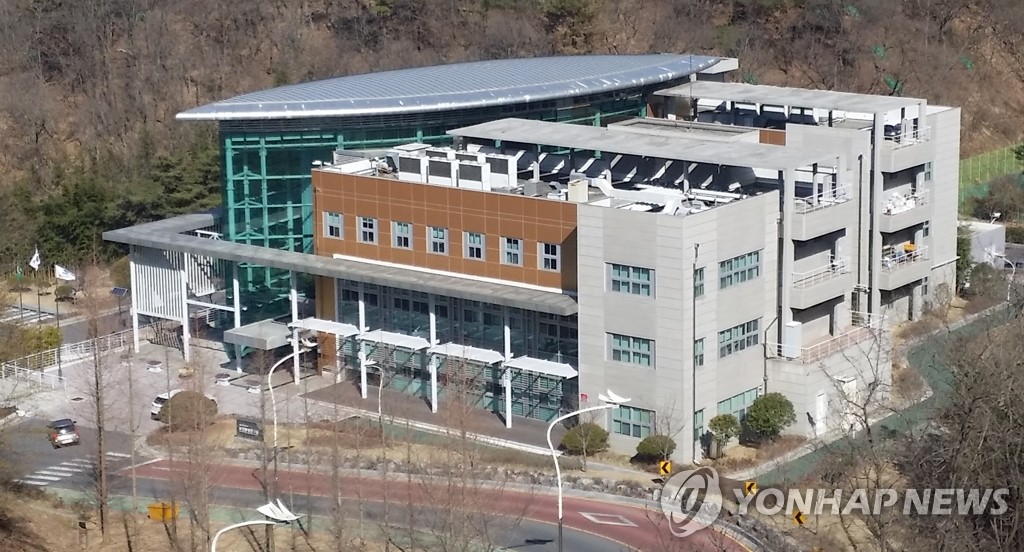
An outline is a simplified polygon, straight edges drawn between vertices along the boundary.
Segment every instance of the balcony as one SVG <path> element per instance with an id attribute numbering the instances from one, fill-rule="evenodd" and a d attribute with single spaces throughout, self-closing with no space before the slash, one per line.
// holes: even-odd
<path id="1" fill-rule="evenodd" d="M 768 344 L 768 350 L 780 359 L 794 362 L 807 363 L 819 362 L 833 355 L 880 337 L 884 328 L 884 317 L 877 315 L 861 312 L 851 312 L 851 324 L 847 331 L 835 336 L 825 336 L 806 345 L 800 344 Z"/>
<path id="2" fill-rule="evenodd" d="M 882 207 L 879 219 L 879 231 L 887 233 L 895 232 L 927 221 L 930 217 L 931 213 L 928 207 L 928 190 L 919 190 L 909 195 L 904 195 L 897 192 L 893 192 Z"/>
<path id="3" fill-rule="evenodd" d="M 856 220 L 855 202 L 851 201 L 851 197 L 845 188 L 840 187 L 834 190 L 829 190 L 817 195 L 800 198 L 796 198 L 794 202 L 794 214 L 791 229 L 791 239 L 806 241 L 847 227 L 850 223 Z"/>
<path id="4" fill-rule="evenodd" d="M 926 163 L 934 159 L 934 143 L 930 138 L 930 129 L 926 127 L 916 130 L 908 129 L 904 131 L 900 125 L 886 125 L 880 148 L 880 167 L 883 172 L 893 173 Z"/>
<path id="5" fill-rule="evenodd" d="M 802 273 L 792 272 L 793 283 L 790 298 L 790 307 L 798 309 L 805 309 L 842 295 L 852 288 L 853 278 L 851 270 L 849 257 L 838 257 L 832 256 L 827 265 Z"/>
<path id="6" fill-rule="evenodd" d="M 880 289 L 890 291 L 919 280 L 929 275 L 932 266 L 929 260 L 929 252 L 927 246 L 917 246 L 911 243 L 884 246 L 878 285 Z"/>

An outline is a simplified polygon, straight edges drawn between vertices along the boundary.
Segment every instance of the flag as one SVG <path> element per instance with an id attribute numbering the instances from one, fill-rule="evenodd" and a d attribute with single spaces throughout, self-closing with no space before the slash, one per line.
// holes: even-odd
<path id="1" fill-rule="evenodd" d="M 29 262 L 29 266 L 31 266 L 37 272 L 41 264 L 41 260 L 39 252 L 37 246 L 34 253 L 34 254 Z"/>
<path id="2" fill-rule="evenodd" d="M 23 271 L 21 266 L 18 262 L 16 269 L 16 277 L 19 285 L 23 278 Z"/>
<path id="3" fill-rule="evenodd" d="M 75 276 L 72 272 L 65 268 L 59 265 L 55 264 L 54 267 L 54 274 L 57 279 L 62 280 L 68 281 L 72 281 L 77 280 Z"/>

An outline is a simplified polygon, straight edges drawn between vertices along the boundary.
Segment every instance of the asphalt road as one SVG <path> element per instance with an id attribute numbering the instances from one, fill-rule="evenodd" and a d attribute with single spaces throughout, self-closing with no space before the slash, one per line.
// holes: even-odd
<path id="1" fill-rule="evenodd" d="M 44 488 L 51 486 L 79 490 L 89 490 L 95 480 L 95 466 L 97 458 L 97 430 L 79 425 L 80 444 L 54 449 L 47 438 L 46 426 L 50 420 L 38 418 L 28 418 L 4 429 L 1 448 L 5 451 L 0 467 L 5 473 L 25 484 Z M 112 471 L 130 466 L 131 439 L 128 434 L 107 431 L 106 459 Z"/>
<path id="2" fill-rule="evenodd" d="M 131 319 L 127 305 L 120 317 L 120 324 L 118 314 L 114 313 L 100 318 L 98 322 L 99 335 L 105 335 L 131 328 Z M 89 320 L 82 320 L 80 321 L 68 324 L 62 323 L 60 328 L 64 343 L 76 343 L 90 339 L 89 332 Z"/>

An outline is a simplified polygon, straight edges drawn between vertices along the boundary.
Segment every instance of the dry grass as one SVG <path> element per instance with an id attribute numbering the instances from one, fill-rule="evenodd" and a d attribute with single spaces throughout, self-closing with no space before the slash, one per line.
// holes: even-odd
<path id="1" fill-rule="evenodd" d="M 740 445 L 727 449 L 724 457 L 711 461 L 711 465 L 722 473 L 729 473 L 743 470 L 775 460 L 803 445 L 807 441 L 806 436 L 784 435 L 771 442 L 755 447 Z"/>

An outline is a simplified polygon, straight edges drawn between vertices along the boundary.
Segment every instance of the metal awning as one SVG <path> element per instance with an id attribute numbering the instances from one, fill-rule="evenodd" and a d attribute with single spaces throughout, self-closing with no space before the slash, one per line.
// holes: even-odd
<path id="1" fill-rule="evenodd" d="M 270 319 L 261 321 L 236 328 L 225 330 L 223 336 L 223 341 L 238 346 L 249 347 L 261 350 L 271 350 L 288 345 L 291 331 L 286 324 Z"/>
<path id="2" fill-rule="evenodd" d="M 504 355 L 496 351 L 468 346 L 452 343 L 447 343 L 430 348 L 428 353 L 442 355 L 464 359 L 469 361 L 482 363 L 488 365 L 497 363 L 504 360 Z"/>
<path id="3" fill-rule="evenodd" d="M 356 335 L 360 333 L 357 327 L 353 325 L 315 318 L 306 318 L 292 324 L 290 326 L 326 334 L 335 335 L 346 338 Z"/>
<path id="4" fill-rule="evenodd" d="M 429 342 L 425 339 L 418 337 L 378 330 L 359 334 L 358 339 L 381 344 L 385 344 L 410 350 L 417 351 L 429 347 Z"/>
<path id="5" fill-rule="evenodd" d="M 510 360 L 504 364 L 505 368 L 511 368 L 557 377 L 568 379 L 575 378 L 578 374 L 577 370 L 568 364 L 560 363 L 524 356 Z"/>

